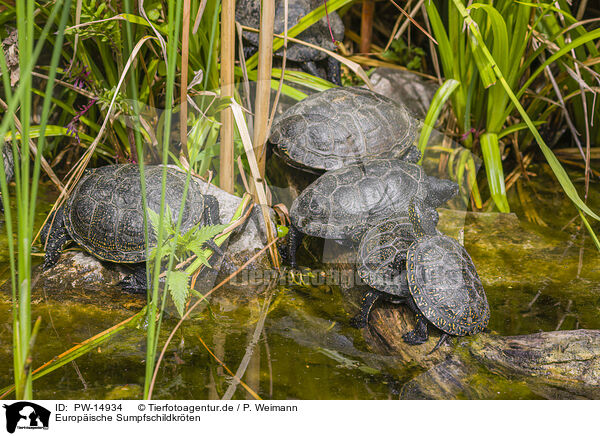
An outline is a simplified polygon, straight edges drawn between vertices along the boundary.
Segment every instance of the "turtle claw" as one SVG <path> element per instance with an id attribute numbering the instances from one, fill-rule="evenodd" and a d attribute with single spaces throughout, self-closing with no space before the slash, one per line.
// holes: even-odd
<path id="1" fill-rule="evenodd" d="M 123 291 L 132 294 L 146 294 L 146 287 L 141 285 L 137 279 L 133 278 L 133 273 L 132 275 L 126 276 L 119 284 Z"/>
<path id="2" fill-rule="evenodd" d="M 412 345 L 418 345 L 427 342 L 429 337 L 428 333 L 427 324 L 423 315 L 419 313 L 416 316 L 416 324 L 415 329 L 403 335 L 403 339 L 407 344 Z M 414 306 L 414 302 L 409 302 L 409 307 Z"/>
<path id="3" fill-rule="evenodd" d="M 146 270 L 144 265 L 144 267 L 135 268 L 134 272 L 124 277 L 119 283 L 123 291 L 132 294 L 145 294 L 147 290 Z"/>
<path id="4" fill-rule="evenodd" d="M 416 329 L 403 335 L 402 337 L 405 342 L 410 345 L 418 345 L 422 344 L 426 342 L 428 338 L 426 337 L 420 336 L 416 333 Z"/>
<path id="5" fill-rule="evenodd" d="M 362 314 L 358 314 L 350 319 L 350 326 L 354 328 L 359 329 L 367 327 L 368 323 L 367 319 L 363 316 L 360 315 Z"/>

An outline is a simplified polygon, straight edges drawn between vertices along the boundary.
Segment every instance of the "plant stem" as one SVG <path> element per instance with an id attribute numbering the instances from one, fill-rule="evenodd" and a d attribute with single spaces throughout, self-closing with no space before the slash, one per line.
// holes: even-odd
<path id="1" fill-rule="evenodd" d="M 223 0 L 222 4 L 221 19 L 221 97 L 234 97 L 235 25 L 235 0 Z M 231 108 L 227 107 L 221 113 L 221 120 L 220 165 L 219 175 L 220 187 L 229 193 L 233 193 L 234 189 L 234 123 L 233 114 Z"/>

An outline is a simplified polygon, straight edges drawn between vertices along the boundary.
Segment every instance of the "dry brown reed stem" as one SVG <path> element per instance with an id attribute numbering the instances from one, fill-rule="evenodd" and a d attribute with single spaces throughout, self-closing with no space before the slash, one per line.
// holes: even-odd
<path id="1" fill-rule="evenodd" d="M 273 51 L 273 40 L 272 35 L 274 30 L 275 4 L 275 0 L 262 0 L 261 8 L 258 60 L 257 81 L 255 104 L 253 145 L 261 178 L 264 178 L 266 157 L 265 145 L 268 134 L 268 128 L 269 108 L 271 88 L 271 75 Z"/>
<path id="2" fill-rule="evenodd" d="M 360 53 L 369 53 L 371 45 L 373 28 L 373 20 L 375 8 L 375 2 L 372 0 L 364 0 L 362 7 L 361 26 L 361 30 Z"/>
<path id="3" fill-rule="evenodd" d="M 206 6 L 207 0 L 201 0 L 196 16 L 192 33 L 195 35 L 197 32 Z"/>
<path id="4" fill-rule="evenodd" d="M 404 15 L 420 30 L 435 44 L 438 45 L 438 44 L 434 37 L 428 32 L 409 14 L 393 0 L 390 0 L 393 5 Z"/>
<path id="5" fill-rule="evenodd" d="M 191 306 L 181 318 L 171 332 L 164 345 L 157 361 L 148 393 L 148 400 L 151 399 L 153 390 L 160 365 L 163 359 L 167 349 L 175 334 L 182 324 L 191 314 L 201 302 L 207 301 L 206 298 L 231 280 L 258 258 L 262 254 L 273 246 L 277 242 L 279 238 L 276 238 L 264 247 L 252 257 L 237 270 L 231 274 L 208 292 Z"/>
<path id="6" fill-rule="evenodd" d="M 235 35 L 235 0 L 222 0 L 221 23 L 221 97 L 234 97 Z M 234 193 L 234 120 L 231 108 L 227 107 L 221 113 L 220 152 L 220 187 L 224 190 L 230 193 Z"/>
<path id="7" fill-rule="evenodd" d="M 266 186 L 263 178 L 260 173 L 248 129 L 243 116 L 242 107 L 232 97 L 231 102 L 231 106 L 238 129 L 244 148 L 251 173 L 254 190 L 260 206 L 266 229 L 265 229 L 268 241 L 271 242 L 276 239 L 273 229 L 269 212 L 268 201 L 266 194 Z M 274 267 L 279 268 L 280 264 L 279 255 L 276 249 L 272 248 L 269 252 Z"/>
<path id="8" fill-rule="evenodd" d="M 181 75 L 180 98 L 180 132 L 181 152 L 186 159 L 188 158 L 187 139 L 187 129 L 188 113 L 187 98 L 188 76 L 189 41 L 190 13 L 190 4 L 191 0 L 184 0 L 183 5 L 183 23 L 181 39 Z"/>
<path id="9" fill-rule="evenodd" d="M 398 29 L 393 31 L 391 36 L 385 48 L 386 52 L 391 45 L 393 40 L 397 40 L 406 30 L 412 21 L 407 19 Z M 425 0 L 420 0 L 409 13 L 409 15 L 414 21 L 414 17 L 419 10 L 420 10 L 423 5 Z M 409 1 L 406 6 L 407 10 L 410 6 L 411 1 Z"/>

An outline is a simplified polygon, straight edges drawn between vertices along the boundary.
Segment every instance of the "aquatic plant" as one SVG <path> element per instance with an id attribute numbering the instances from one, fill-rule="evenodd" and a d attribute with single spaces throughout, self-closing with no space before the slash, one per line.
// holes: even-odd
<path id="1" fill-rule="evenodd" d="M 510 208 L 507 200 L 502 155 L 504 148 L 501 138 L 516 132 L 530 130 L 519 143 L 516 152 L 520 155 L 535 138 L 568 196 L 581 208 L 585 209 L 584 203 L 578 203 L 576 191 L 565 172 L 541 139 L 534 125 L 526 119 L 535 119 L 538 114 L 543 121 L 559 108 L 544 94 L 533 97 L 530 107 L 535 109 L 527 116 L 514 99 L 524 97 L 529 88 L 546 67 L 559 65 L 563 68 L 582 63 L 586 59 L 584 49 L 589 50 L 589 56 L 596 56 L 597 51 L 591 42 L 600 37 L 598 30 L 587 32 L 578 26 L 563 31 L 555 28 L 560 20 L 570 16 L 567 2 L 560 2 L 560 10 L 549 3 L 538 4 L 506 1 L 496 2 L 493 6 L 484 2 L 473 2 L 467 9 L 460 0 L 444 4 L 446 19 L 442 19 L 435 2 L 428 2 L 426 6 L 429 20 L 438 43 L 437 48 L 445 77 L 456 80 L 460 85 L 450 98 L 457 122 L 458 134 L 468 148 L 479 147 L 484 160 L 489 190 L 496 206 L 501 212 L 508 212 Z M 566 43 L 565 32 L 574 32 L 570 43 Z M 521 122 L 509 122 L 516 111 Z M 532 72 L 532 65 L 541 59 L 542 65 Z M 556 26 L 548 33 L 548 22 Z M 542 56 L 548 51 L 552 55 L 546 59 Z M 511 91 L 516 97 L 511 99 Z"/>

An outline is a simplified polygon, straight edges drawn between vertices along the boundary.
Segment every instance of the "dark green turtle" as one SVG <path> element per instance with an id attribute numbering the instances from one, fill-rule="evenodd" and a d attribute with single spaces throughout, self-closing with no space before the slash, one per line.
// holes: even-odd
<path id="1" fill-rule="evenodd" d="M 140 175 L 139 166 L 131 164 L 106 166 L 87 171 L 73 190 L 66 202 L 50 217 L 42 232 L 42 241 L 46 243 L 46 252 L 43 269 L 51 268 L 58 261 L 63 245 L 72 240 L 99 259 L 117 263 L 136 264 L 134 274 L 124 281 L 124 289 L 131 291 L 146 291 L 145 261 L 148 257 L 145 242 Z M 215 196 L 203 195 L 201 186 L 192 177 L 187 195 L 180 228 L 182 233 L 200 223 L 204 225 L 219 224 L 219 206 Z M 177 222 L 187 174 L 169 167 L 167 173 L 165 202 L 172 212 L 172 219 Z M 159 214 L 161 198 L 162 166 L 145 166 L 146 197 L 148 208 Z M 150 227 L 148 232 L 150 249 L 157 243 L 154 233 Z M 217 248 L 213 241 L 210 248 Z"/>
<path id="2" fill-rule="evenodd" d="M 404 335 L 404 340 L 412 345 L 425 343 L 428 338 L 427 321 L 443 332 L 439 341 L 432 351 L 436 350 L 449 335 L 462 336 L 479 333 L 487 326 L 490 315 L 489 307 L 484 289 L 475 267 L 467 251 L 454 239 L 437 233 L 434 224 L 424 211 L 422 204 L 414 202 L 409 207 L 409 214 L 416 240 L 407 249 L 406 268 L 399 273 L 402 285 L 399 290 L 392 288 L 395 302 L 404 302 L 416 315 L 417 323 L 415 329 Z M 354 326 L 366 326 L 369 311 L 381 293 L 372 290 L 365 295 L 361 312 L 353 321 Z M 389 294 L 388 289 L 384 287 L 383 291 Z"/>
<path id="3" fill-rule="evenodd" d="M 434 210 L 458 193 L 458 185 L 450 180 L 437 179 L 426 175 L 421 166 L 395 159 L 371 159 L 364 162 L 352 164 L 340 169 L 326 172 L 304 190 L 294 201 L 290 209 L 290 225 L 287 257 L 292 267 L 296 267 L 296 251 L 301 242 L 303 233 L 344 243 L 356 244 L 372 223 L 394 214 L 407 216 L 409 203 L 412 199 L 422 202 L 425 214 L 436 224 L 438 213 Z"/>
<path id="4" fill-rule="evenodd" d="M 317 64 L 324 62 L 327 73 L 327 79 L 336 84 L 341 85 L 340 63 L 322 51 L 301 44 L 289 43 L 286 54 L 287 60 L 297 63 L 303 70 L 315 76 L 321 77 Z M 336 12 L 329 12 L 330 33 L 326 16 L 299 34 L 296 38 L 331 51 L 335 51 L 336 47 L 331 38 L 331 32 L 337 41 L 341 41 L 344 36 L 344 26 L 342 20 Z M 260 25 L 260 0 L 236 0 L 236 19 L 240 24 L 258 29 Z M 321 0 L 289 0 L 288 5 L 288 30 L 297 24 L 303 17 L 322 4 Z M 284 19 L 285 15 L 284 8 L 285 0 L 275 0 L 275 10 L 274 33 L 279 34 L 284 34 Z M 244 31 L 243 36 L 250 46 L 245 48 L 245 56 L 248 57 L 259 49 L 258 32 Z M 281 57 L 284 50 L 280 49 L 275 53 Z"/>
<path id="5" fill-rule="evenodd" d="M 374 157 L 396 158 L 413 163 L 419 161 L 420 153 L 414 144 L 418 133 L 418 121 L 410 115 L 406 107 L 384 96 L 363 88 L 353 87 L 331 89 L 313 94 L 289 108 L 274 121 L 269 141 L 274 147 L 274 151 L 290 165 L 305 170 L 333 170 Z"/>

